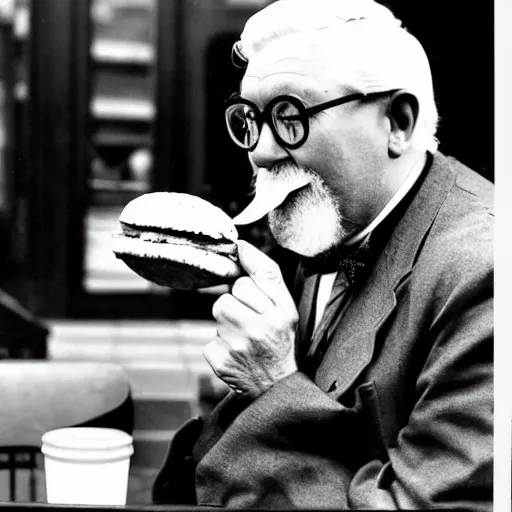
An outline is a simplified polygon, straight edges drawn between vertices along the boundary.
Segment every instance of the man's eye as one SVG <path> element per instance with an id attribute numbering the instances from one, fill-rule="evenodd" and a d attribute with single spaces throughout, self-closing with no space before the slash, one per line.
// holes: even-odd
<path id="1" fill-rule="evenodd" d="M 287 127 L 292 127 L 297 126 L 297 125 L 300 121 L 300 116 L 296 115 L 282 115 L 278 116 L 278 118 L 279 123 L 280 123 Z"/>
<path id="2" fill-rule="evenodd" d="M 295 123 L 300 120 L 300 116 L 296 115 L 288 115 L 284 116 L 280 116 L 279 120 L 285 123 Z"/>

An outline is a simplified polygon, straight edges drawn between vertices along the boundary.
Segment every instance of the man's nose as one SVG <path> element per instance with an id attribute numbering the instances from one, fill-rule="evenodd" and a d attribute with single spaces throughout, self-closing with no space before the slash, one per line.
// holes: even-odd
<path id="1" fill-rule="evenodd" d="M 289 154 L 276 140 L 268 123 L 263 123 L 258 143 L 253 151 L 249 153 L 252 161 L 257 168 L 270 168 L 277 162 L 289 158 Z"/>

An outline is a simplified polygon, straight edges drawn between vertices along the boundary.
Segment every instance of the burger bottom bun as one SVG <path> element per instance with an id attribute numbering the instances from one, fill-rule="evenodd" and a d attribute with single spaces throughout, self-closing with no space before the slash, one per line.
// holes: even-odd
<path id="1" fill-rule="evenodd" d="M 197 289 L 232 282 L 242 274 L 241 266 L 229 257 L 188 245 L 177 245 L 169 243 L 156 243 L 117 234 L 114 238 L 113 253 L 131 269 L 142 277 L 159 285 L 179 289 Z"/>

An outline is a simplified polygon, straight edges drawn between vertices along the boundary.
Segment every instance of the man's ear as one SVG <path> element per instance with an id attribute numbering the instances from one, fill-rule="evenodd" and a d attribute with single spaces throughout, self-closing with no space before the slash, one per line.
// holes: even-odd
<path id="1" fill-rule="evenodd" d="M 388 153 L 391 158 L 397 158 L 403 154 L 409 147 L 411 142 L 413 132 L 417 121 L 419 110 L 419 103 L 416 96 L 406 91 L 401 90 L 394 93 L 389 102 L 387 114 L 390 121 L 391 129 L 389 136 L 388 147 Z"/>

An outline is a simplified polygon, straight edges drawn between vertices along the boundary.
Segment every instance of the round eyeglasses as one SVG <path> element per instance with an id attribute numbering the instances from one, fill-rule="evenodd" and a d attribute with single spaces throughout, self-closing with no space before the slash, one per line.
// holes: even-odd
<path id="1" fill-rule="evenodd" d="M 230 97 L 225 103 L 225 118 L 228 131 L 234 142 L 241 148 L 251 151 L 257 146 L 264 121 L 268 123 L 277 142 L 282 146 L 289 149 L 297 149 L 305 142 L 309 134 L 309 119 L 318 112 L 356 100 L 367 99 L 388 95 L 394 91 L 386 91 L 373 93 L 356 93 L 337 98 L 308 108 L 297 97 L 286 95 L 274 97 L 261 112 L 254 103 L 235 94 Z"/>

